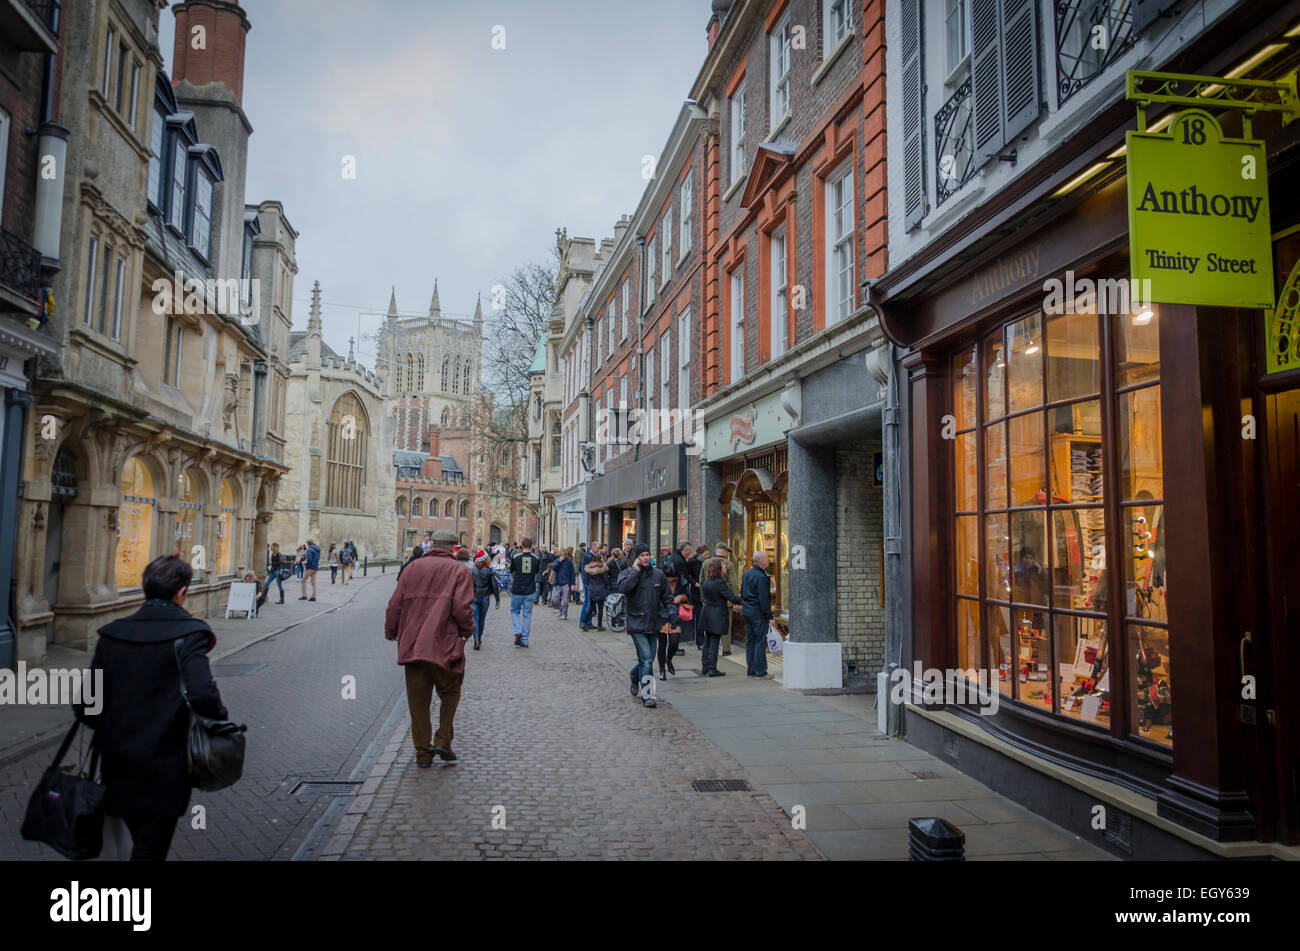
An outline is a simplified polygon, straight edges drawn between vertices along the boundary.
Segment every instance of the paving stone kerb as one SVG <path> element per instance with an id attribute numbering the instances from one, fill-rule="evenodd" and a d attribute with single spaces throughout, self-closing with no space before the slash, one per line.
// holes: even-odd
<path id="1" fill-rule="evenodd" d="M 822 856 L 765 792 L 695 793 L 691 780 L 703 778 L 748 778 L 745 770 L 666 703 L 647 710 L 628 696 L 626 672 L 586 635 L 542 607 L 535 611 L 530 648 L 514 648 L 507 608 L 490 609 L 482 651 L 470 651 L 453 746 L 461 762 L 422 770 L 415 766 L 407 718 L 395 729 L 366 784 L 327 836 L 320 860 L 403 859 L 818 859 Z"/>

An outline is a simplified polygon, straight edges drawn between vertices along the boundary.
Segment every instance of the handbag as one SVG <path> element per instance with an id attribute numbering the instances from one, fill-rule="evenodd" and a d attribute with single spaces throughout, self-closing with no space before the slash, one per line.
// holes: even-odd
<path id="1" fill-rule="evenodd" d="M 21 829 L 22 839 L 45 843 L 69 859 L 84 860 L 97 858 L 102 851 L 103 839 L 104 805 L 107 789 L 93 778 L 98 767 L 99 755 L 96 737 L 91 744 L 88 768 L 72 774 L 59 768 L 82 722 L 76 721 L 62 742 L 53 764 L 44 772 L 29 800 Z"/>
<path id="2" fill-rule="evenodd" d="M 196 712 L 190 702 L 181 667 L 179 648 L 182 639 L 178 638 L 173 644 L 180 680 L 180 691 L 190 712 L 187 742 L 187 756 L 191 784 L 202 791 L 215 791 L 229 787 L 241 778 L 245 756 L 245 739 L 246 725 L 210 718 Z"/>
<path id="3" fill-rule="evenodd" d="M 692 621 L 694 618 L 693 606 L 689 603 L 684 603 L 677 606 L 678 619 L 682 621 Z"/>

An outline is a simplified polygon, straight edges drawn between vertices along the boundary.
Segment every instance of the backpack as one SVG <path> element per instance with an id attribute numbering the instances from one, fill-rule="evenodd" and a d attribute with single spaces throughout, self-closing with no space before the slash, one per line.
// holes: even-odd
<path id="1" fill-rule="evenodd" d="M 345 565 L 352 563 L 352 557 L 349 549 L 345 547 L 339 554 L 338 557 L 340 564 Z"/>

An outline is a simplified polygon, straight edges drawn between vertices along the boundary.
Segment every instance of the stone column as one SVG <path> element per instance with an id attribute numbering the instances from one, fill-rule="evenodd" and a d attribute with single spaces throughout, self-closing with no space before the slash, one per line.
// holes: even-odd
<path id="1" fill-rule="evenodd" d="M 22 442 L 26 435 L 25 412 L 33 403 L 32 395 L 15 388 L 8 388 L 5 393 L 3 430 L 4 436 L 0 459 L 0 496 L 4 501 L 0 508 L 0 541 L 11 552 L 17 529 L 19 515 L 17 498 Z M 12 557 L 0 558 L 0 594 L 4 599 L 4 608 L 0 613 L 0 668 L 15 668 L 17 660 L 16 622 L 9 608 L 14 561 Z"/>
<path id="2" fill-rule="evenodd" d="M 701 530 L 702 536 L 699 543 L 710 547 L 710 556 L 718 542 L 722 540 L 722 508 L 719 500 L 722 490 L 721 466 L 701 463 L 701 487 L 700 500 Z"/>
<path id="3" fill-rule="evenodd" d="M 837 615 L 833 584 L 828 586 L 825 571 L 790 567 L 787 605 L 791 625 L 784 658 L 784 686 L 791 689 L 843 687 L 841 646 L 837 639 Z M 805 446 L 793 439 L 788 442 L 788 481 L 787 502 L 790 563 L 833 568 L 836 564 L 835 511 L 836 485 L 834 450 Z M 850 557 L 864 557 L 866 553 L 850 553 Z"/>

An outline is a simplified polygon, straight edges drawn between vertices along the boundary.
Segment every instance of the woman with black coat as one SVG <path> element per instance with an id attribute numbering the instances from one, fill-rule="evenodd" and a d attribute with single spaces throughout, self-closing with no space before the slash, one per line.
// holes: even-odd
<path id="1" fill-rule="evenodd" d="M 704 569 L 705 579 L 700 587 L 702 606 L 698 622 L 703 629 L 705 638 L 701 675 L 711 677 L 726 676 L 717 666 L 719 643 L 728 630 L 729 603 L 740 604 L 742 599 L 731 590 L 724 575 L 722 560 L 714 557 L 706 563 Z"/>
<path id="2" fill-rule="evenodd" d="M 103 782 L 106 788 L 105 815 L 123 819 L 133 838 L 132 861 L 165 861 L 178 819 L 188 811 L 191 794 L 188 755 L 189 712 L 180 687 L 182 677 L 195 712 L 221 721 L 228 718 L 206 656 L 217 640 L 206 622 L 192 616 L 182 607 L 193 575 L 190 565 L 175 554 L 154 559 L 143 572 L 143 589 L 147 600 L 136 613 L 103 626 L 91 666 L 103 672 L 102 709 L 92 716 L 79 709 L 79 717 L 95 731 Z"/>
<path id="3" fill-rule="evenodd" d="M 609 593 L 610 569 L 601 555 L 596 553 L 584 570 L 591 602 L 590 619 L 595 618 L 595 626 L 580 627 L 579 629 L 605 631 L 603 623 L 605 601 Z"/>
<path id="4" fill-rule="evenodd" d="M 491 566 L 489 556 L 482 552 L 472 568 L 475 627 L 473 650 L 480 650 L 488 606 L 490 599 L 495 597 L 496 607 L 500 608 L 500 597 L 501 587 Z"/>
<path id="5" fill-rule="evenodd" d="M 682 638 L 692 636 L 694 620 L 681 619 L 677 612 L 684 608 L 690 609 L 690 586 L 688 578 L 678 574 L 679 569 L 671 558 L 665 561 L 664 571 L 667 581 L 669 597 L 676 610 L 670 609 L 670 633 L 658 633 L 658 658 L 660 666 L 660 680 L 666 680 L 668 673 L 676 674 L 672 661 Z"/>

